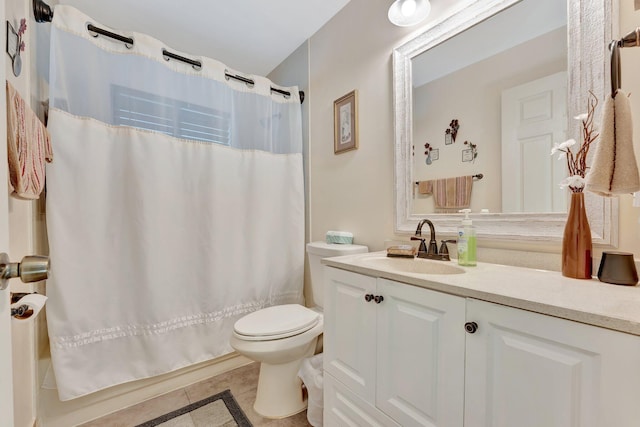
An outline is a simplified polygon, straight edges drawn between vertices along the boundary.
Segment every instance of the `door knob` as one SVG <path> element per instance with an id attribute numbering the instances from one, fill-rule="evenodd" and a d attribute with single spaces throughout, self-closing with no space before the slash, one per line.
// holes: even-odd
<path id="1" fill-rule="evenodd" d="M 6 289 L 9 279 L 19 277 L 25 283 L 35 282 L 47 279 L 50 267 L 49 257 L 36 255 L 26 256 L 22 258 L 21 262 L 17 263 L 11 263 L 6 253 L 0 253 L 0 290 Z"/>
<path id="2" fill-rule="evenodd" d="M 372 294 L 366 294 L 365 297 L 365 301 L 368 302 L 372 301 L 374 299 L 374 295 Z"/>
<path id="3" fill-rule="evenodd" d="M 381 295 L 378 295 L 374 297 L 374 300 L 376 304 L 380 304 L 384 299 L 385 298 Z"/>

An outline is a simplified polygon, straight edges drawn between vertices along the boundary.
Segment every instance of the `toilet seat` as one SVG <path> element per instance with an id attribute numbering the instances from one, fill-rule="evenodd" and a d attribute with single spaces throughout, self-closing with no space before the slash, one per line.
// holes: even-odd
<path id="1" fill-rule="evenodd" d="M 240 339 L 248 341 L 263 341 L 281 339 L 297 335 L 309 330 L 318 324 L 321 318 L 320 314 L 299 304 L 288 304 L 269 307 L 256 311 L 245 316 L 237 321 L 234 326 L 234 334 Z"/>

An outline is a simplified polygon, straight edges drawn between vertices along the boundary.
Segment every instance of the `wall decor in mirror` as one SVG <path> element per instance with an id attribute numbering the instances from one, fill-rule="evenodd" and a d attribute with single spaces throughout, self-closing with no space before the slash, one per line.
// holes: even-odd
<path id="1" fill-rule="evenodd" d="M 453 234 L 461 218 L 461 214 L 441 213 L 432 195 L 417 191 L 417 182 L 442 180 L 484 173 L 483 181 L 473 181 L 469 205 L 473 212 L 490 212 L 472 215 L 480 237 L 503 240 L 561 241 L 567 214 L 569 193 L 557 185 L 566 175 L 566 167 L 549 154 L 554 144 L 580 135 L 579 123 L 571 118 L 580 114 L 590 90 L 603 100 L 608 74 L 606 49 L 617 24 L 611 17 L 618 8 L 616 0 L 495 0 L 486 2 L 476 1 L 456 14 L 440 21 L 393 51 L 395 142 L 396 233 L 413 232 L 420 219 L 429 217 L 441 232 Z M 588 194 L 586 203 L 595 244 L 617 245 L 617 200 Z M 412 144 L 430 140 L 432 150 L 439 150 L 439 161 L 427 167 L 423 159 L 411 155 Z M 478 146 L 482 147 L 482 155 L 478 157 Z"/>
<path id="2" fill-rule="evenodd" d="M 11 60 L 13 74 L 17 77 L 20 75 L 22 68 L 21 52 L 25 51 L 25 45 L 23 38 L 25 32 L 27 28 L 26 19 L 22 18 L 19 25 L 18 30 L 15 30 L 12 24 L 8 21 L 6 21 L 6 51 Z"/>

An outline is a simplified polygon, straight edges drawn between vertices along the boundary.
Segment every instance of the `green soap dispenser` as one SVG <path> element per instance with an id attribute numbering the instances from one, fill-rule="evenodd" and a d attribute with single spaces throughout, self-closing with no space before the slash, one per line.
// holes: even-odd
<path id="1" fill-rule="evenodd" d="M 457 247 L 458 257 L 458 264 L 462 266 L 476 266 L 477 262 L 476 255 L 476 231 L 469 216 L 471 209 L 463 209 L 459 211 L 465 214 L 465 218 L 463 219 L 459 228 L 458 229 Z"/>

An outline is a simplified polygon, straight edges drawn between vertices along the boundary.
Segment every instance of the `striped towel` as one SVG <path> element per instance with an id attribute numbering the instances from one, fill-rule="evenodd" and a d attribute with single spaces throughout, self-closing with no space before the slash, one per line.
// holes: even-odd
<path id="1" fill-rule="evenodd" d="M 16 90 L 7 81 L 6 85 L 7 97 L 7 146 L 9 162 L 9 173 L 11 196 L 22 199 L 37 199 L 44 188 L 45 176 L 45 162 L 51 162 L 53 157 L 49 133 L 37 116 L 26 104 L 24 100 Z"/>
<path id="2" fill-rule="evenodd" d="M 418 181 L 418 192 L 421 194 L 434 194 L 435 211 L 438 213 L 447 213 L 456 212 L 461 209 L 469 208 L 470 204 L 471 194 L 473 182 L 473 176 L 464 176 L 451 178 L 423 181 Z"/>

